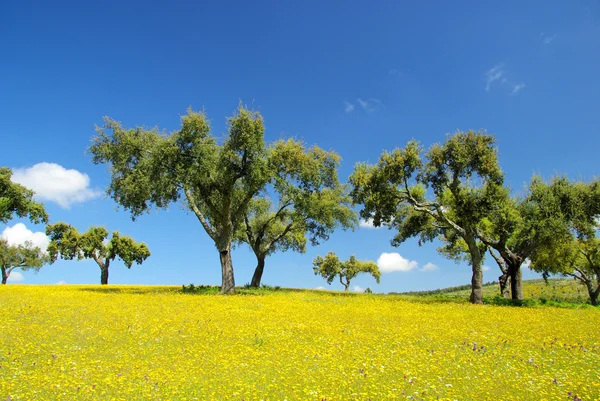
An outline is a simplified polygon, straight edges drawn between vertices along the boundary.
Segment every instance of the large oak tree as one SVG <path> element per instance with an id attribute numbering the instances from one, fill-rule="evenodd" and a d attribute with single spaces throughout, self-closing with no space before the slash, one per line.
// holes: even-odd
<path id="1" fill-rule="evenodd" d="M 373 220 L 375 227 L 385 223 L 398 231 L 392 245 L 398 245 L 411 237 L 419 237 L 420 242 L 441 239 L 450 249 L 458 239 L 465 242 L 472 271 L 472 289 L 470 300 L 474 303 L 482 303 L 482 289 L 483 281 L 482 264 L 487 247 L 478 236 L 478 228 L 483 220 L 507 200 L 508 192 L 503 185 L 504 177 L 498 163 L 494 137 L 483 132 L 459 132 L 449 135 L 444 143 L 432 145 L 422 160 L 423 148 L 416 140 L 410 141 L 405 148 L 383 153 L 375 166 L 363 163 L 357 165 L 350 179 L 354 188 L 352 194 L 355 202 L 362 205 L 361 217 Z"/>
<path id="2" fill-rule="evenodd" d="M 271 178 L 264 136 L 263 119 L 259 113 L 240 106 L 235 114 L 227 120 L 228 132 L 221 142 L 213 135 L 205 113 L 190 110 L 181 120 L 181 128 L 168 136 L 157 129 L 125 128 L 119 123 L 106 117 L 105 127 L 99 128 L 90 150 L 94 163 L 109 163 L 112 177 L 108 193 L 116 202 L 131 212 L 132 219 L 148 211 L 153 207 L 165 208 L 173 202 L 180 201 L 193 212 L 217 248 L 220 257 L 222 276 L 221 292 L 225 293 L 234 292 L 235 283 L 231 252 L 232 243 L 253 199 L 260 193 Z"/>

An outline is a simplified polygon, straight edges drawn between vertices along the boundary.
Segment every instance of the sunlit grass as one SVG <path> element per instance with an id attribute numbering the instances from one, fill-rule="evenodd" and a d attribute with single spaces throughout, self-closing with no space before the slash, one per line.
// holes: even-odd
<path id="1" fill-rule="evenodd" d="M 0 400 L 196 400 L 376 400 L 399 399 L 498 400 L 572 400 L 575 395 L 585 400 L 599 399 L 600 387 L 598 364 L 600 357 L 599 311 L 595 309 L 522 308 L 445 303 L 409 302 L 398 297 L 357 294 L 353 296 L 323 292 L 279 291 L 230 296 L 182 293 L 181 287 L 123 286 L 10 286 L 0 287 L 0 304 L 4 308 L 0 326 Z"/>

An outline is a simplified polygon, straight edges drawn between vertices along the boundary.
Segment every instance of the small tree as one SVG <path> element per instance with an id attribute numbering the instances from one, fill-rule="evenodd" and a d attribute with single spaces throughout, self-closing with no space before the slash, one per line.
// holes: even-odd
<path id="1" fill-rule="evenodd" d="M 279 140 L 269 148 L 269 158 L 270 168 L 273 172 L 273 197 L 278 199 L 276 204 L 268 197 L 261 197 L 252 200 L 244 216 L 244 224 L 238 231 L 236 238 L 238 242 L 244 242 L 248 244 L 257 258 L 257 265 L 251 283 L 251 287 L 259 287 L 264 270 L 266 256 L 278 251 L 294 250 L 301 253 L 305 252 L 308 239 L 312 245 L 317 245 L 323 240 L 327 240 L 336 227 L 353 228 L 357 223 L 356 213 L 351 208 L 351 201 L 346 186 L 340 184 L 337 175 L 340 158 L 336 153 L 325 151 L 316 146 L 306 149 L 301 142 L 290 139 L 286 141 Z"/>
<path id="2" fill-rule="evenodd" d="M 17 245 L 10 245 L 6 239 L 0 239 L 0 265 L 2 284 L 6 284 L 9 277 L 13 270 L 20 269 L 24 271 L 31 270 L 37 272 L 45 264 L 49 262 L 49 258 L 39 247 L 35 247 L 30 241 Z"/>
<path id="3" fill-rule="evenodd" d="M 320 275 L 327 280 L 327 284 L 331 284 L 335 277 L 339 277 L 339 281 L 344 286 L 346 293 L 350 285 L 350 281 L 360 273 L 367 273 L 373 276 L 379 284 L 381 275 L 377 264 L 371 261 L 358 261 L 353 254 L 347 261 L 340 261 L 334 252 L 329 252 L 324 258 L 319 255 L 313 260 L 313 268 L 315 275 Z"/>
<path id="4" fill-rule="evenodd" d="M 0 167 L 0 223 L 7 223 L 15 215 L 19 217 L 29 217 L 30 221 L 34 223 L 47 223 L 48 216 L 42 203 L 33 200 L 34 192 L 17 183 L 11 182 L 12 172 L 8 167 Z"/>
<path id="5" fill-rule="evenodd" d="M 482 303 L 482 290 L 483 282 L 482 263 L 487 247 L 478 236 L 478 227 L 486 217 L 507 199 L 508 191 L 503 186 L 504 175 L 499 167 L 494 137 L 481 132 L 467 131 L 449 135 L 445 143 L 433 145 L 427 153 L 425 163 L 421 157 L 423 149 L 417 141 L 410 141 L 405 148 L 383 153 L 376 165 L 358 164 L 349 180 L 354 187 L 352 195 L 355 202 L 362 205 L 361 217 L 373 220 L 375 227 L 385 223 L 399 232 L 391 243 L 397 246 L 409 238 L 417 236 L 420 243 L 438 238 L 445 242 L 447 248 L 453 249 L 456 241 L 464 241 L 472 271 L 471 303 Z"/>
<path id="6" fill-rule="evenodd" d="M 101 285 L 108 285 L 109 266 L 117 257 L 121 259 L 127 268 L 131 268 L 133 263 L 141 264 L 150 256 L 150 252 L 144 243 L 137 243 L 129 237 L 121 236 L 119 232 L 113 232 L 112 237 L 108 240 L 108 231 L 102 227 L 92 227 L 86 232 L 81 234 L 72 226 L 62 222 L 47 226 L 46 233 L 50 239 L 48 250 L 51 264 L 59 258 L 67 260 L 92 258 L 101 269 Z"/>

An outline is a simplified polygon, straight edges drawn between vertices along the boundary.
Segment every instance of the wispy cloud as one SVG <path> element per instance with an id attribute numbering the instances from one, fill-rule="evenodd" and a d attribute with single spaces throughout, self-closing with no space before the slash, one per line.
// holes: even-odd
<path id="1" fill-rule="evenodd" d="M 516 94 L 522 89 L 525 87 L 525 84 L 523 83 L 519 84 L 517 84 L 513 85 L 513 87 L 512 94 Z"/>
<path id="2" fill-rule="evenodd" d="M 370 113 L 374 111 L 379 108 L 384 108 L 385 110 L 385 105 L 378 99 L 374 98 L 370 98 L 366 100 L 365 100 L 361 98 L 357 98 L 356 101 L 365 112 Z"/>
<path id="3" fill-rule="evenodd" d="M 354 104 L 351 103 L 347 101 L 344 101 L 344 110 L 346 113 L 350 113 L 354 111 L 355 107 Z"/>
<path id="4" fill-rule="evenodd" d="M 393 68 L 389 70 L 388 73 L 387 77 L 390 78 L 397 78 L 402 76 L 402 72 L 397 69 Z"/>
<path id="5" fill-rule="evenodd" d="M 501 79 L 503 80 L 500 82 L 506 82 L 506 78 L 502 76 L 505 74 L 505 73 L 503 64 L 498 64 L 490 69 L 485 73 L 486 79 L 486 86 L 484 90 L 489 91 L 492 84 L 494 82 Z"/>
<path id="6" fill-rule="evenodd" d="M 485 265 L 482 267 L 482 271 L 489 271 L 491 268 L 489 266 Z"/>
<path id="7" fill-rule="evenodd" d="M 517 84 L 510 80 L 507 76 L 508 75 L 503 63 L 501 63 L 491 68 L 484 73 L 486 82 L 485 89 L 488 93 L 492 87 L 496 83 L 502 86 L 507 86 L 511 88 L 511 94 L 516 95 L 519 91 L 525 87 L 525 83 L 519 83 Z"/>
<path id="8" fill-rule="evenodd" d="M 356 285 L 354 286 L 353 287 L 353 291 L 356 292 L 361 292 L 361 293 L 365 291 L 365 289 L 357 285 Z"/>
<path id="9" fill-rule="evenodd" d="M 542 37 L 542 41 L 545 45 L 549 45 L 556 37 L 556 34 L 550 35 L 546 34 L 542 32 L 540 35 Z"/>

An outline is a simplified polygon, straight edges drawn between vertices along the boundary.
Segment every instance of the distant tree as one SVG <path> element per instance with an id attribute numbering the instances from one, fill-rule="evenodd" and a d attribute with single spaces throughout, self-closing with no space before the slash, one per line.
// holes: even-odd
<path id="1" fill-rule="evenodd" d="M 257 265 L 250 286 L 259 288 L 267 256 L 277 251 L 293 250 L 301 253 L 305 252 L 308 239 L 313 246 L 328 238 L 336 227 L 353 228 L 357 223 L 356 213 L 352 209 L 352 204 L 347 188 L 339 183 L 337 174 L 340 158 L 335 152 L 327 152 L 315 146 L 308 149 L 300 142 L 290 139 L 286 141 L 280 140 L 271 146 L 269 160 L 273 174 L 273 195 L 256 198 L 251 201 L 244 215 L 244 225 L 239 228 L 236 238 L 237 242 L 244 242 L 248 244 L 257 258 Z M 277 199 L 275 205 L 271 198 Z"/>
<path id="2" fill-rule="evenodd" d="M 237 231 L 243 223 L 251 202 L 264 188 L 271 178 L 264 137 L 264 123 L 260 114 L 240 106 L 234 116 L 228 119 L 228 134 L 220 144 L 210 131 L 210 126 L 205 114 L 191 111 L 182 118 L 181 130 L 165 136 L 156 129 L 148 130 L 143 128 L 125 129 L 117 122 L 108 118 L 104 127 L 99 129 L 89 150 L 95 163 L 109 163 L 112 177 L 107 193 L 119 204 L 130 211 L 133 219 L 154 207 L 167 208 L 170 203 L 182 200 L 187 208 L 193 212 L 215 244 L 220 256 L 222 275 L 221 293 L 235 292 L 234 272 L 231 256 L 231 247 Z"/>
<path id="3" fill-rule="evenodd" d="M 315 275 L 319 275 L 326 279 L 328 284 L 331 284 L 336 277 L 339 277 L 339 281 L 344 287 L 347 293 L 352 279 L 360 273 L 367 273 L 374 277 L 379 284 L 381 275 L 376 263 L 369 261 L 361 261 L 356 259 L 353 254 L 347 261 L 340 261 L 334 252 L 329 252 L 324 258 L 319 255 L 313 260 L 313 268 Z"/>
<path id="4" fill-rule="evenodd" d="M 352 196 L 355 202 L 362 205 L 361 217 L 372 220 L 375 227 L 384 224 L 399 231 L 391 243 L 396 247 L 410 237 L 419 237 L 419 243 L 440 239 L 444 242 L 444 249 L 439 249 L 446 255 L 461 247 L 456 242 L 464 241 L 472 271 L 471 290 L 471 303 L 482 303 L 482 291 L 483 281 L 482 264 L 487 247 L 478 236 L 478 228 L 484 219 L 507 199 L 508 192 L 503 185 L 504 177 L 498 163 L 495 138 L 482 132 L 459 132 L 449 135 L 444 144 L 434 144 L 427 153 L 425 163 L 421 157 L 423 150 L 420 144 L 412 139 L 405 148 L 383 153 L 376 165 L 358 164 L 350 178 L 353 188 Z"/>
<path id="5" fill-rule="evenodd" d="M 12 172 L 8 167 L 0 167 L 0 223 L 6 223 L 16 215 L 18 217 L 28 217 L 32 223 L 47 223 L 48 216 L 42 203 L 33 200 L 34 192 L 17 183 L 11 182 Z"/>
<path id="6" fill-rule="evenodd" d="M 66 260 L 71 260 L 93 259 L 101 269 L 101 284 L 108 285 L 109 266 L 117 257 L 122 260 L 127 268 L 131 268 L 133 263 L 142 264 L 150 256 L 150 252 L 144 243 L 137 243 L 129 237 L 123 236 L 118 232 L 113 232 L 112 237 L 108 240 L 108 231 L 102 227 L 92 227 L 86 232 L 81 234 L 72 226 L 62 222 L 47 226 L 46 233 L 51 241 L 47 249 L 50 259 L 50 263 L 54 263 L 59 258 Z"/>
<path id="7" fill-rule="evenodd" d="M 598 306 L 600 294 L 600 240 L 598 236 L 600 228 L 600 181 L 594 180 L 588 183 L 571 181 L 564 177 L 556 177 L 549 183 L 539 182 L 533 195 L 544 204 L 545 209 L 560 217 L 553 220 L 553 228 L 557 241 L 550 247 L 544 247 L 536 250 L 531 257 L 531 267 L 538 272 L 559 274 L 572 277 L 586 287 L 592 304 Z"/>
<path id="8" fill-rule="evenodd" d="M 17 245 L 10 245 L 6 239 L 0 239 L 0 265 L 2 284 L 6 284 L 9 277 L 13 270 L 18 269 L 25 271 L 29 270 L 38 271 L 45 264 L 49 262 L 48 256 L 38 247 L 35 247 L 32 243 L 28 241 L 23 244 Z"/>

